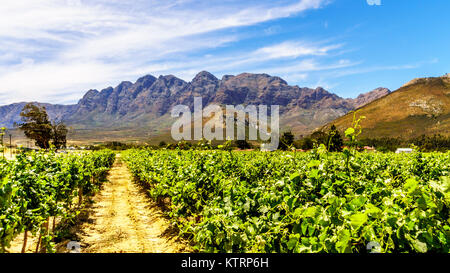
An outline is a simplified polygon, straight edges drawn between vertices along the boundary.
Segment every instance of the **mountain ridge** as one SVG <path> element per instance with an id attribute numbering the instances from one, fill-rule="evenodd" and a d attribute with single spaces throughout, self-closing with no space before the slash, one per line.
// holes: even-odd
<path id="1" fill-rule="evenodd" d="M 361 138 L 370 137 L 370 138 L 389 137 L 399 137 L 407 139 L 425 135 L 441 134 L 445 136 L 450 136 L 450 73 L 440 77 L 417 78 L 404 85 L 396 91 L 375 100 L 358 109 L 358 115 L 367 117 L 361 122 L 362 130 Z M 325 131 L 329 129 L 331 125 L 335 125 L 338 130 L 342 131 L 351 126 L 353 115 L 349 113 L 332 121 L 319 129 Z"/>
<path id="2" fill-rule="evenodd" d="M 172 75 L 161 75 L 157 77 L 148 74 L 139 78 L 134 82 L 124 81 L 115 87 L 108 87 L 101 90 L 92 89 L 87 91 L 81 99 L 75 104 L 67 105 L 38 103 L 45 106 L 52 120 L 63 121 L 77 131 L 82 131 L 87 138 L 90 131 L 99 136 L 101 130 L 105 130 L 104 138 L 108 136 L 110 130 L 126 132 L 134 137 L 145 138 L 170 130 L 170 126 L 174 119 L 170 117 L 170 109 L 174 106 L 179 104 L 188 105 L 192 110 L 194 97 L 199 96 L 203 98 L 203 106 L 213 103 L 222 105 L 229 104 L 280 105 L 281 128 L 292 129 L 296 134 L 307 134 L 314 129 L 359 107 L 373 100 L 392 92 L 385 88 L 378 88 L 372 91 L 361 94 L 355 99 L 343 98 L 320 87 L 314 89 L 305 87 L 292 86 L 280 77 L 263 74 L 242 73 L 237 75 L 225 75 L 220 79 L 206 71 L 200 71 L 189 83 Z M 19 113 L 25 102 L 0 106 L 0 125 L 11 127 L 14 122 L 20 121 Z"/>

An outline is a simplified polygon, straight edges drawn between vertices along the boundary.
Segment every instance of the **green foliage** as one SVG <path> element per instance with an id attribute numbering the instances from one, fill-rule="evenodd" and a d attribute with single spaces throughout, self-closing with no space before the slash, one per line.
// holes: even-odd
<path id="1" fill-rule="evenodd" d="M 278 149 L 283 150 L 288 150 L 292 147 L 293 147 L 294 140 L 294 136 L 291 131 L 288 131 L 283 133 L 279 140 L 279 145 Z"/>
<path id="2" fill-rule="evenodd" d="M 161 141 L 158 146 L 161 148 L 166 148 L 167 147 L 167 143 L 165 141 Z"/>
<path id="3" fill-rule="evenodd" d="M 374 139 L 372 138 L 365 138 L 358 141 L 358 147 L 368 146 L 375 147 L 379 151 L 387 152 L 390 151 L 394 151 L 398 148 L 407 147 L 413 144 L 421 151 L 425 152 L 438 151 L 445 152 L 450 150 L 450 138 L 442 135 L 435 135 L 429 136 L 423 135 L 418 137 L 410 139 L 394 138 L 389 138 L 387 137 Z"/>
<path id="4" fill-rule="evenodd" d="M 347 128 L 345 132 L 345 136 L 350 139 L 349 140 L 349 144 L 350 148 L 345 148 L 343 149 L 343 153 L 346 159 L 345 164 L 347 170 L 347 174 L 350 175 L 350 167 L 349 165 L 351 157 L 356 153 L 357 147 L 357 138 L 362 132 L 362 127 L 360 123 L 364 118 L 365 120 L 365 116 L 361 116 L 357 119 L 356 114 L 361 110 L 358 110 L 353 112 L 353 118 L 352 127 Z"/>
<path id="5" fill-rule="evenodd" d="M 0 159 L 0 252 L 5 252 L 11 242 L 17 235 L 25 230 L 30 231 L 34 234 L 38 232 L 44 233 L 43 224 L 50 217 L 59 217 L 66 218 L 74 213 L 73 200 L 81 190 L 85 196 L 91 195 L 97 190 L 115 159 L 115 153 L 106 150 L 98 152 L 75 154 L 57 154 L 53 152 L 38 152 L 24 153 L 17 155 L 16 160 L 8 161 Z M 43 243 L 47 248 L 51 242 L 48 237 L 44 237 Z"/>
<path id="6" fill-rule="evenodd" d="M 183 150 L 187 150 L 192 148 L 192 144 L 183 140 L 184 141 L 179 141 L 176 146 L 177 149 Z"/>
<path id="7" fill-rule="evenodd" d="M 221 150 L 227 151 L 231 151 L 232 149 L 232 140 L 227 140 L 227 141 L 222 144 L 223 145 L 218 145 L 217 148 Z"/>
<path id="8" fill-rule="evenodd" d="M 213 149 L 211 140 L 208 140 L 204 138 L 201 139 L 201 140 L 197 142 L 194 146 L 195 149 L 202 150 L 209 150 Z"/>
<path id="9" fill-rule="evenodd" d="M 88 151 L 89 150 L 101 150 L 106 149 L 113 150 L 117 151 L 130 149 L 135 148 L 149 147 L 150 146 L 146 144 L 132 143 L 125 143 L 117 141 L 110 141 L 100 144 L 87 146 Z M 166 147 L 167 143 L 163 146 Z"/>
<path id="10" fill-rule="evenodd" d="M 26 137 L 35 140 L 35 144 L 39 147 L 45 149 L 50 148 L 50 141 L 52 141 L 53 146 L 58 149 L 65 148 L 66 144 L 66 139 L 68 131 L 67 127 L 62 123 L 51 123 L 47 113 L 45 107 L 38 106 L 31 103 L 27 103 L 20 114 L 23 123 L 15 124 L 19 129 L 23 131 Z"/>
<path id="11" fill-rule="evenodd" d="M 349 138 L 351 145 L 354 146 L 356 145 L 357 138 L 362 132 L 362 127 L 360 124 L 361 121 L 366 118 L 365 116 L 361 116 L 357 118 L 356 115 L 360 110 L 354 111 L 353 118 L 352 127 L 347 128 L 345 132 L 345 136 Z"/>
<path id="12" fill-rule="evenodd" d="M 50 146 L 49 142 L 52 138 L 52 126 L 46 111 L 45 107 L 41 107 L 33 104 L 34 103 L 27 103 L 20 114 L 23 123 L 17 125 L 23 131 L 26 137 L 35 140 L 35 144 L 39 147 L 47 150 Z"/>
<path id="13" fill-rule="evenodd" d="M 5 127 L 1 127 L 0 130 L 0 143 L 2 151 L 3 157 L 4 155 L 5 150 L 4 141 L 4 137 L 6 129 Z"/>
<path id="14" fill-rule="evenodd" d="M 450 148 L 450 137 L 446 137 L 438 134 L 437 135 L 429 136 L 422 135 L 422 136 L 409 140 L 409 142 L 414 144 L 414 145 L 418 146 L 421 151 L 448 151 Z"/>
<path id="15" fill-rule="evenodd" d="M 328 151 L 333 152 L 341 152 L 343 148 L 344 142 L 343 144 L 343 140 L 340 134 L 334 125 L 332 125 L 328 134 L 328 142 L 327 140 L 328 147 Z"/>
<path id="16" fill-rule="evenodd" d="M 312 133 L 311 136 L 310 136 L 313 141 L 318 144 L 318 145 L 323 144 L 327 145 L 328 136 L 325 132 L 321 131 L 316 131 Z"/>
<path id="17" fill-rule="evenodd" d="M 65 124 L 61 123 L 54 123 L 53 125 L 52 123 L 52 128 L 53 132 L 52 136 L 53 144 L 54 145 L 56 149 L 61 149 L 66 148 L 68 130 Z"/>
<path id="18" fill-rule="evenodd" d="M 321 131 L 316 131 L 311 134 L 310 138 L 305 138 L 301 143 L 301 148 L 305 150 L 313 149 L 314 144 L 319 145 L 324 144 L 328 151 L 333 152 L 338 152 L 342 151 L 344 145 L 343 140 L 339 132 L 333 124 L 328 133 Z M 348 129 L 346 133 L 351 132 Z"/>
<path id="19" fill-rule="evenodd" d="M 251 149 L 252 147 L 252 145 L 250 143 L 245 140 L 235 140 L 234 143 L 237 148 L 243 150 L 247 149 Z"/>
<path id="20" fill-rule="evenodd" d="M 351 252 L 366 253 L 368 242 L 378 242 L 382 252 L 450 252 L 450 220 L 449 216 L 450 200 L 450 153 L 420 153 L 408 154 L 354 153 L 351 158 L 342 153 L 327 153 L 323 145 L 308 153 L 282 152 L 269 153 L 257 151 L 242 153 L 218 151 L 129 150 L 124 155 L 133 176 L 149 189 L 149 194 L 156 200 L 167 200 L 167 214 L 178 227 L 181 234 L 190 238 L 198 251 L 213 252 L 321 252 L 336 253 Z"/>
<path id="21" fill-rule="evenodd" d="M 305 150 L 309 150 L 314 148 L 314 143 L 312 139 L 308 137 L 301 139 L 298 143 L 298 148 Z"/>

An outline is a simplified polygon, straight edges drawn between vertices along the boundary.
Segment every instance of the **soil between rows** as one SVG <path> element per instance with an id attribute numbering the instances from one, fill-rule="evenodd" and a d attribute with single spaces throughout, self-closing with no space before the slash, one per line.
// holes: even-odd
<path id="1" fill-rule="evenodd" d="M 102 188 L 93 198 L 93 202 L 84 213 L 83 219 L 75 226 L 69 230 L 72 235 L 81 246 L 80 253 L 167 253 L 190 252 L 188 244 L 174 233 L 169 222 L 163 215 L 161 210 L 146 194 L 145 190 L 135 183 L 126 165 L 118 154 L 116 159 Z M 23 233 L 13 241 L 9 252 L 17 253 L 21 251 L 23 239 Z M 37 239 L 29 233 L 27 252 L 34 252 Z M 72 240 L 65 240 L 56 246 L 58 252 L 70 252 L 66 245 Z"/>

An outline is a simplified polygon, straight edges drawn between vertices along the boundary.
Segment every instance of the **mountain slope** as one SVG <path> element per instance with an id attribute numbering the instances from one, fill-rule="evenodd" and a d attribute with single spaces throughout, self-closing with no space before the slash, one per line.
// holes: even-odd
<path id="1" fill-rule="evenodd" d="M 315 89 L 288 85 L 283 79 L 265 74 L 243 73 L 235 76 L 231 75 L 224 75 L 220 80 L 209 72 L 203 71 L 196 75 L 191 82 L 186 82 L 172 75 L 156 77 L 149 75 L 140 78 L 134 83 L 126 81 L 121 83 L 116 88 L 110 87 L 100 90 L 90 90 L 74 105 L 62 105 L 40 104 L 46 107 L 51 118 L 63 121 L 73 128 L 71 138 L 108 140 L 141 139 L 154 138 L 161 135 L 167 135 L 174 120 L 170 115 L 170 111 L 175 105 L 184 104 L 193 109 L 194 97 L 202 97 L 204 106 L 212 103 L 222 105 L 280 105 L 281 131 L 291 129 L 297 135 L 307 134 L 318 127 L 345 114 L 351 110 L 389 93 L 387 89 L 378 89 L 361 95 L 354 99 L 344 99 L 319 87 Z M 0 107 L 0 124 L 9 127 L 20 120 L 19 114 L 25 102 Z"/>
<path id="2" fill-rule="evenodd" d="M 357 115 L 362 115 L 367 117 L 362 122 L 363 132 L 361 137 L 369 137 L 373 138 L 386 137 L 402 137 L 406 139 L 422 135 L 423 134 L 428 135 L 437 134 L 450 135 L 450 75 L 448 75 L 442 77 L 415 79 L 406 84 L 396 91 L 379 99 L 373 101 L 360 109 Z M 328 130 L 331 124 L 335 124 L 338 129 L 343 131 L 352 124 L 353 114 L 350 113 L 331 122 L 322 128 L 322 130 Z"/>
<path id="3" fill-rule="evenodd" d="M 358 108 L 362 107 L 371 102 L 377 99 L 385 96 L 391 93 L 390 89 L 379 87 L 369 92 L 361 94 L 355 99 L 350 99 L 350 101 L 353 105 L 355 109 Z"/>

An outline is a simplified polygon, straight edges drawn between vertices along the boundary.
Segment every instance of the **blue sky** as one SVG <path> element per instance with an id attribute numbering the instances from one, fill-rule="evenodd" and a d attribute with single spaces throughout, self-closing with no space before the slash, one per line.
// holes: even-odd
<path id="1" fill-rule="evenodd" d="M 265 73 L 284 78 L 289 84 L 304 87 L 323 87 L 343 97 L 352 97 L 381 86 L 394 90 L 415 77 L 439 76 L 450 72 L 450 24 L 448 18 L 450 0 L 315 0 L 247 1 L 225 0 L 218 1 L 168 0 L 163 1 L 133 0 L 4 0 L 0 6 L 0 104 L 22 101 L 38 101 L 56 103 L 76 103 L 87 90 L 115 86 L 126 80 L 133 81 L 148 73 L 156 76 L 172 74 L 189 82 L 199 71 L 208 70 L 219 78 L 226 74 Z"/>

